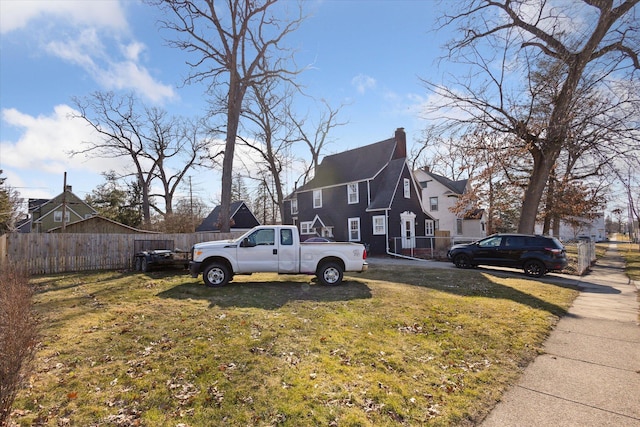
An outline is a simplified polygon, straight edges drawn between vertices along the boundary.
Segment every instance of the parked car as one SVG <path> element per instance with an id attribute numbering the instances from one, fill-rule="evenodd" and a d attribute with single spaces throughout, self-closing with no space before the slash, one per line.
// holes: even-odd
<path id="1" fill-rule="evenodd" d="M 459 268 L 471 268 L 480 265 L 486 265 L 519 268 L 523 269 L 526 275 L 539 278 L 548 272 L 561 270 L 567 266 L 567 260 L 565 248 L 559 240 L 553 237 L 537 235 L 511 234 L 496 234 L 469 244 L 460 244 L 452 246 L 446 256 Z"/>
<path id="2" fill-rule="evenodd" d="M 312 237 L 311 237 L 303 241 L 302 243 L 316 243 L 321 242 L 319 243 L 326 242 L 334 242 L 334 240 L 326 237 L 316 236 Z"/>

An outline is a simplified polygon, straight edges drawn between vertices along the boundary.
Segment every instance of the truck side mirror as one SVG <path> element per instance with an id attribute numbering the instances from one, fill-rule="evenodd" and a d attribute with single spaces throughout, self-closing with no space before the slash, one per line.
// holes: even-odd
<path id="1" fill-rule="evenodd" d="M 249 239 L 250 238 L 244 238 L 240 245 L 242 247 L 252 247 L 256 246 L 256 245 L 252 243 Z"/>

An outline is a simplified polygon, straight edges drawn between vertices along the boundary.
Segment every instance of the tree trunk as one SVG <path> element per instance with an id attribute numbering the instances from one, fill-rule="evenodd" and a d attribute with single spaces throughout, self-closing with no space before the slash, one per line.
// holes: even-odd
<path id="1" fill-rule="evenodd" d="M 220 232 L 225 233 L 230 233 L 230 208 L 232 193 L 233 164 L 236 140 L 240 117 L 242 102 L 246 88 L 243 88 L 241 80 L 239 75 L 232 71 L 230 77 L 228 99 L 229 104 L 228 108 L 226 137 L 221 184 L 221 196 L 220 215 L 218 219 L 220 223 Z"/>
<path id="2" fill-rule="evenodd" d="M 550 172 L 560 151 L 560 144 L 555 144 L 554 148 L 545 153 L 539 152 L 533 153 L 533 168 L 528 185 L 525 191 L 524 197 L 518 229 L 518 233 L 533 234 L 535 229 L 536 218 L 538 210 Z"/>

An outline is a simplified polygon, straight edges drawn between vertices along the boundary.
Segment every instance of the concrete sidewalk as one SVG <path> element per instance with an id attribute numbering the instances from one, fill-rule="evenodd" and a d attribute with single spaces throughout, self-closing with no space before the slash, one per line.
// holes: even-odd
<path id="1" fill-rule="evenodd" d="M 638 291 L 639 283 L 630 282 L 623 272 L 624 262 L 618 252 L 616 244 L 612 243 L 604 257 L 598 260 L 591 272 L 578 281 L 581 291 L 566 316 L 561 319 L 545 343 L 545 353 L 537 357 L 526 369 L 519 381 L 506 392 L 502 399 L 482 423 L 481 427 L 536 426 L 613 426 L 640 427 L 640 337 Z"/>

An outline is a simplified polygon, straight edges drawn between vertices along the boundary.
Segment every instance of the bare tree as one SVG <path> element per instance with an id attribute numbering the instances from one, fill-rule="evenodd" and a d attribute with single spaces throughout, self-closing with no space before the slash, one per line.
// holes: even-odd
<path id="1" fill-rule="evenodd" d="M 253 108 L 247 109 L 243 115 L 249 122 L 251 138 L 240 138 L 245 146 L 249 148 L 260 157 L 258 165 L 260 167 L 259 178 L 269 192 L 269 196 L 273 204 L 278 207 L 280 219 L 284 218 L 284 196 L 283 171 L 291 160 L 291 148 L 294 142 L 290 129 L 287 125 L 285 112 L 289 109 L 288 104 L 292 101 L 291 93 L 292 87 L 279 88 L 276 80 L 272 80 L 260 86 L 252 86 L 247 96 Z M 270 180 L 273 185 L 266 185 Z"/>
<path id="2" fill-rule="evenodd" d="M 177 33 L 177 38 L 170 41 L 170 45 L 191 53 L 195 56 L 195 60 L 186 63 L 193 68 L 186 82 L 205 82 L 211 95 L 221 95 L 215 103 L 217 108 L 223 107 L 226 114 L 226 133 L 222 175 L 221 208 L 221 232 L 229 232 L 229 213 L 231 201 L 232 169 L 240 119 L 247 90 L 253 86 L 258 86 L 271 79 L 290 79 L 300 71 L 291 67 L 291 52 L 283 47 L 285 37 L 297 29 L 303 20 L 301 4 L 294 19 L 286 20 L 277 17 L 277 0 L 227 0 L 223 2 L 211 0 L 198 1 L 186 0 L 150 0 L 177 18 L 173 20 L 163 20 L 161 26 Z"/>
<path id="3" fill-rule="evenodd" d="M 188 171 L 198 164 L 199 155 L 208 143 L 202 135 L 203 122 L 168 117 L 163 109 L 145 107 L 131 94 L 121 97 L 111 93 L 95 92 L 90 97 L 73 99 L 80 113 L 76 117 L 82 119 L 90 125 L 100 138 L 93 141 L 87 141 L 82 149 L 72 152 L 71 155 L 86 154 L 94 154 L 107 158 L 128 157 L 134 167 L 133 175 L 141 192 L 143 221 L 147 229 L 151 223 L 151 207 L 162 214 L 171 214 L 174 194 Z M 157 179 L 162 183 L 163 193 L 156 195 L 164 199 L 164 210 L 153 203 L 154 194 L 150 193 L 152 182 Z"/>
<path id="4" fill-rule="evenodd" d="M 309 149 L 311 160 L 301 176 L 302 184 L 306 183 L 312 176 L 319 163 L 320 158 L 327 145 L 333 142 L 330 134 L 333 129 L 348 124 L 348 122 L 339 120 L 338 117 L 345 104 L 335 107 L 331 106 L 327 100 L 322 99 L 323 109 L 319 119 L 317 123 L 307 123 L 309 117 L 301 118 L 297 118 L 294 112 L 290 108 L 286 114 L 292 122 L 298 133 L 298 139 L 304 142 Z"/>
<path id="5" fill-rule="evenodd" d="M 148 164 L 146 154 L 145 138 L 143 132 L 145 124 L 144 119 L 138 110 L 135 97 L 131 94 L 119 98 L 112 92 L 96 92 L 85 98 L 74 98 L 74 102 L 80 113 L 75 117 L 83 119 L 98 135 L 100 139 L 96 141 L 85 141 L 85 148 L 71 152 L 71 155 L 88 154 L 95 154 L 101 157 L 110 158 L 129 157 L 134 167 L 134 174 L 142 194 L 142 211 L 144 224 L 148 227 L 151 223 L 150 202 L 150 185 L 153 178 L 157 163 Z"/>
<path id="6" fill-rule="evenodd" d="M 173 201 L 176 191 L 183 182 L 187 173 L 195 167 L 200 165 L 201 155 L 210 144 L 205 131 L 207 127 L 204 121 L 175 118 L 167 119 L 165 110 L 152 109 L 148 114 L 151 131 L 149 138 L 149 156 L 156 161 L 157 165 L 155 176 L 159 179 L 163 190 L 161 194 L 151 194 L 164 199 L 164 211 L 152 204 L 156 210 L 164 216 L 173 214 Z"/>
<path id="7" fill-rule="evenodd" d="M 518 228 L 519 232 L 533 232 L 537 211 L 551 172 L 571 132 L 581 82 L 586 83 L 604 93 L 610 93 L 615 81 L 633 81 L 635 71 L 640 69 L 638 54 L 640 35 L 635 16 L 639 0 L 628 0 L 616 3 L 606 0 L 585 0 L 581 3 L 552 4 L 544 0 L 468 0 L 463 7 L 443 17 L 443 26 L 457 26 L 459 37 L 449 44 L 449 58 L 476 68 L 468 76 L 444 85 L 425 82 L 430 89 L 440 94 L 445 101 L 438 106 L 464 111 L 464 116 L 448 116 L 448 126 L 459 127 L 481 124 L 499 132 L 516 135 L 531 157 L 532 167 L 525 191 Z M 557 94 L 545 111 L 540 108 L 548 92 L 540 84 L 546 80 L 532 78 L 541 70 L 540 63 L 553 60 L 557 75 Z M 571 18 L 578 12 L 583 19 L 579 22 Z M 606 106 L 599 114 L 602 119 L 609 110 Z M 521 85 L 513 77 L 526 77 Z"/>

